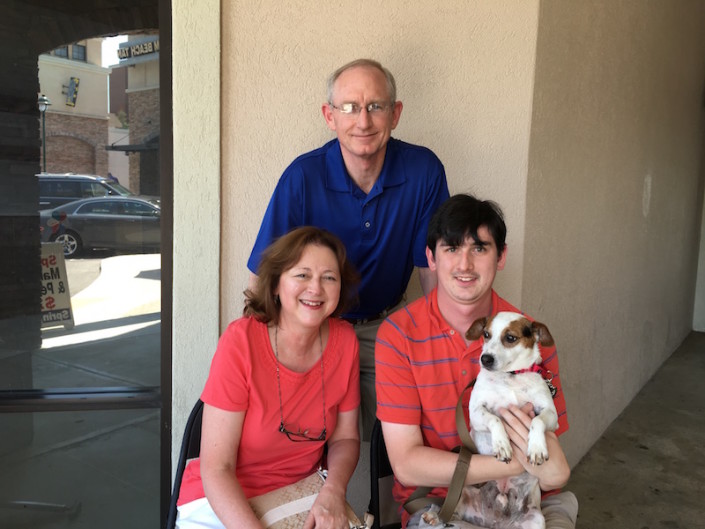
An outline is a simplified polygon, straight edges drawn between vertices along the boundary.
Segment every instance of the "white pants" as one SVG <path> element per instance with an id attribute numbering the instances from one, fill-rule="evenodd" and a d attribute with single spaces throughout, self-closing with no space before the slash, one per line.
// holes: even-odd
<path id="1" fill-rule="evenodd" d="M 224 525 L 220 521 L 209 504 L 206 497 L 192 501 L 177 508 L 176 529 L 224 529 Z"/>
<path id="2" fill-rule="evenodd" d="M 578 502 L 576 496 L 571 492 L 567 491 L 549 496 L 541 502 L 541 509 L 546 522 L 546 529 L 574 529 L 576 524 L 578 511 Z M 407 529 L 415 529 L 419 527 L 422 515 L 426 510 L 425 508 L 411 516 L 407 525 Z M 483 529 L 467 522 L 457 522 L 453 519 L 453 525 L 467 529 Z M 430 507 L 438 510 L 437 506 Z M 429 524 L 424 524 L 427 528 Z"/>

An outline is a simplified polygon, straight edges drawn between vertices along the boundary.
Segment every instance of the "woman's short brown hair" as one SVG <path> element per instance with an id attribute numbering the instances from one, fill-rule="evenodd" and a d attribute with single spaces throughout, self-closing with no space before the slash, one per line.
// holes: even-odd
<path id="1" fill-rule="evenodd" d="M 254 289 L 245 290 L 245 307 L 243 312 L 245 316 L 252 316 L 263 322 L 278 323 L 281 306 L 276 298 L 275 291 L 278 286 L 282 274 L 291 268 L 300 260 L 305 248 L 309 245 L 317 245 L 329 248 L 336 257 L 340 272 L 341 285 L 339 302 L 331 316 L 339 316 L 357 299 L 356 286 L 359 281 L 359 276 L 352 264 L 348 261 L 344 245 L 336 236 L 325 230 L 311 226 L 303 226 L 292 230 L 274 241 L 262 254 L 257 271 L 258 278 Z"/>

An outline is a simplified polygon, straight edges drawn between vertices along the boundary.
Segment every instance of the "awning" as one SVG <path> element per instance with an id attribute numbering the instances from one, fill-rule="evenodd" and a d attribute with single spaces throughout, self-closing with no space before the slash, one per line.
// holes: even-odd
<path id="1" fill-rule="evenodd" d="M 150 143 L 139 144 L 117 145 L 106 145 L 105 149 L 108 151 L 117 151 L 130 153 L 131 152 L 137 152 L 157 150 L 159 149 L 159 142 L 148 142 Z"/>

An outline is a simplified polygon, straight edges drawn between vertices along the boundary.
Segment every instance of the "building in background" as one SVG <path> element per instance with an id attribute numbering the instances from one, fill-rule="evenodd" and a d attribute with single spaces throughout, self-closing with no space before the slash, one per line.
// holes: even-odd
<path id="1" fill-rule="evenodd" d="M 102 66 L 102 38 L 89 39 L 62 46 L 38 56 L 40 92 L 50 100 L 45 116 L 46 138 L 46 171 L 58 173 L 67 172 L 113 176 L 135 193 L 160 196 L 159 173 L 159 38 L 157 34 L 141 34 L 121 43 L 117 51 L 118 63 L 110 67 Z"/>
<path id="2" fill-rule="evenodd" d="M 44 95 L 51 101 L 45 115 L 46 155 L 46 172 L 69 172 L 93 174 L 107 176 L 109 170 L 106 146 L 108 142 L 108 81 L 111 69 L 102 67 L 102 39 L 95 38 L 61 46 L 48 53 L 39 55 L 38 62 L 40 94 Z"/>
<path id="3" fill-rule="evenodd" d="M 129 188 L 129 152 L 114 150 L 113 146 L 124 146 L 130 144 L 129 117 L 129 110 L 126 91 L 128 68 L 111 68 L 109 80 L 109 111 L 108 150 L 108 160 L 109 172 L 123 185 Z M 117 54 L 113 51 L 114 57 L 109 64 L 113 65 L 118 62 Z M 106 60 L 104 48 L 104 61 Z"/>
<path id="4" fill-rule="evenodd" d="M 159 37 L 156 33 L 151 35 L 131 36 L 129 40 L 119 45 L 118 54 L 120 61 L 112 68 L 115 75 L 123 75 L 118 73 L 122 68 L 126 73 L 126 84 L 127 104 L 123 114 L 118 109 L 114 115 L 124 118 L 129 124 L 129 143 L 117 142 L 108 147 L 108 151 L 119 151 L 129 154 L 129 174 L 128 187 L 136 193 L 157 196 L 161 195 L 159 179 L 159 145 L 160 129 L 159 94 Z"/>

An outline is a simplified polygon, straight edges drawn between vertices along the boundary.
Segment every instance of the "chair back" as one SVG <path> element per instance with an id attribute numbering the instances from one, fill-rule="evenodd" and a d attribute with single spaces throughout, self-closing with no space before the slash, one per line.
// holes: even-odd
<path id="1" fill-rule="evenodd" d="M 392 495 L 392 489 L 394 482 L 393 472 L 389 461 L 380 421 L 376 420 L 371 434 L 370 451 L 371 498 L 368 510 L 373 517 L 372 529 L 397 529 L 401 528 L 400 506 L 394 499 Z"/>
<path id="2" fill-rule="evenodd" d="M 201 429 L 202 422 L 203 402 L 199 399 L 194 406 L 187 420 L 183 437 L 176 471 L 167 520 L 166 529 L 175 529 L 177 510 L 177 505 L 183 474 L 188 461 L 200 455 Z"/>

